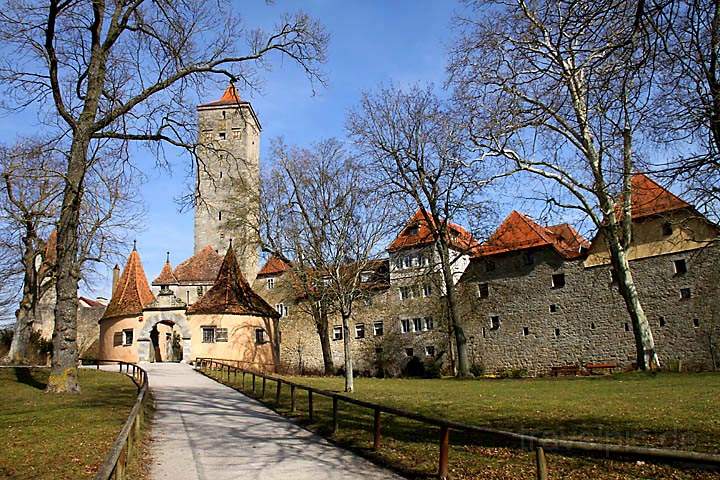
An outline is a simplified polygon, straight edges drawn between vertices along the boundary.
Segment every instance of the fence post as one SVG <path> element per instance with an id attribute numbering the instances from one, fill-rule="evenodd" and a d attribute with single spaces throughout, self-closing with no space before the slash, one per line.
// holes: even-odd
<path id="1" fill-rule="evenodd" d="M 96 363 L 97 367 L 97 368 L 95 369 L 100 370 L 100 362 L 98 359 Z"/>
<path id="2" fill-rule="evenodd" d="M 262 378 L 262 387 L 261 398 L 264 398 L 265 394 L 266 386 L 266 378 L 264 375 Z"/>
<path id="3" fill-rule="evenodd" d="M 119 363 L 119 372 L 122 373 L 122 363 Z"/>
<path id="4" fill-rule="evenodd" d="M 256 387 L 256 377 L 255 373 L 252 373 L 252 392 L 255 393 Z"/>
<path id="5" fill-rule="evenodd" d="M 308 411 L 309 419 L 312 423 L 313 419 L 313 394 L 312 390 L 308 390 Z"/>
<path id="6" fill-rule="evenodd" d="M 227 365 L 227 381 L 229 384 L 230 378 L 230 365 Z"/>
<path id="7" fill-rule="evenodd" d="M 439 468 L 438 475 L 440 479 L 444 480 L 448 478 L 449 468 L 448 462 L 449 446 L 449 428 L 446 426 L 442 426 L 440 432 L 440 443 L 439 464 Z"/>
<path id="8" fill-rule="evenodd" d="M 246 373 L 244 370 L 242 373 L 242 385 L 241 389 L 244 393 L 245 389 L 245 377 Z"/>
<path id="9" fill-rule="evenodd" d="M 547 466 L 546 459 L 543 447 L 538 444 L 535 448 L 536 458 L 536 480 L 547 480 L 548 476 L 547 471 Z"/>
<path id="10" fill-rule="evenodd" d="M 281 388 L 282 382 L 279 380 L 277 380 L 276 391 L 276 398 L 275 400 L 276 406 L 280 404 Z"/>
<path id="11" fill-rule="evenodd" d="M 294 384 L 292 384 L 290 385 L 291 389 L 291 401 L 290 412 L 293 413 L 295 412 L 295 392 L 296 388 Z"/>
<path id="12" fill-rule="evenodd" d="M 332 398 L 333 402 L 332 408 L 334 409 L 332 410 L 333 416 L 333 425 L 332 430 L 333 434 L 337 432 L 338 428 L 339 421 L 338 418 L 338 400 L 337 396 L 333 396 Z"/>
<path id="13" fill-rule="evenodd" d="M 381 435 L 381 412 L 379 408 L 374 408 L 374 431 L 373 446 L 373 450 L 377 451 L 380 447 Z"/>

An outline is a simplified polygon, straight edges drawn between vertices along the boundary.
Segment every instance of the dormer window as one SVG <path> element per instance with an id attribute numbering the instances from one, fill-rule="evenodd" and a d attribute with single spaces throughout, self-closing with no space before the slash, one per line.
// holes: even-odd
<path id="1" fill-rule="evenodd" d="M 273 289 L 275 285 L 275 279 L 273 278 L 268 278 L 266 281 L 267 289 Z"/>

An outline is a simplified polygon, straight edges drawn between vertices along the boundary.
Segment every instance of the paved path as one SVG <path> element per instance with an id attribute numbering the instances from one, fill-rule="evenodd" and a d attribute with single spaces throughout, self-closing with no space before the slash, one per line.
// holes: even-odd
<path id="1" fill-rule="evenodd" d="M 290 480 L 310 479 L 314 480 L 335 479 L 399 479 L 399 477 L 350 452 L 334 446 L 318 436 L 292 423 L 253 400 L 194 371 L 185 364 L 141 364 L 149 373 L 150 385 L 157 407 L 153 429 L 151 480 L 285 479 Z"/>

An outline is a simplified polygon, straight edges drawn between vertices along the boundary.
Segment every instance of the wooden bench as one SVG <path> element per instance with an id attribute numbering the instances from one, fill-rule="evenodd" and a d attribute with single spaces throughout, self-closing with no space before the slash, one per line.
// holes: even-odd
<path id="1" fill-rule="evenodd" d="M 551 375 L 556 377 L 561 376 L 576 376 L 580 373 L 580 368 L 576 365 L 568 365 L 564 366 L 555 366 L 551 367 Z"/>
<path id="2" fill-rule="evenodd" d="M 618 364 L 615 362 L 599 362 L 597 363 L 589 363 L 585 365 L 586 370 L 591 374 L 606 374 L 613 373 L 614 370 L 618 368 Z"/>

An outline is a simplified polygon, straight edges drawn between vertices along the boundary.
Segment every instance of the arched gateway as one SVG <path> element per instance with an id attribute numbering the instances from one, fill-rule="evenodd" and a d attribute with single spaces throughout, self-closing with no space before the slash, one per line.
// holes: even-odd
<path id="1" fill-rule="evenodd" d="M 146 307 L 143 320 L 144 324 L 138 335 L 137 344 L 138 357 L 139 361 L 152 361 L 151 350 L 152 347 L 151 334 L 152 329 L 159 324 L 177 326 L 180 331 L 182 339 L 182 362 L 187 364 L 192 358 L 191 353 L 191 331 L 184 312 L 184 304 L 181 308 L 164 308 L 159 305 L 155 306 L 154 303 L 160 303 L 164 292 L 160 292 L 156 301 Z"/>

